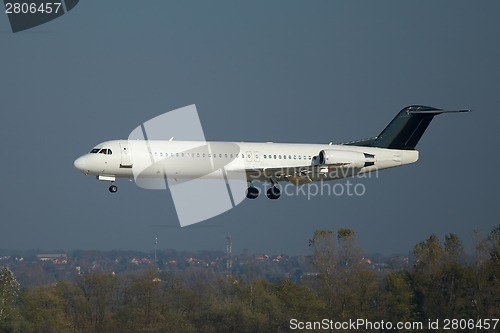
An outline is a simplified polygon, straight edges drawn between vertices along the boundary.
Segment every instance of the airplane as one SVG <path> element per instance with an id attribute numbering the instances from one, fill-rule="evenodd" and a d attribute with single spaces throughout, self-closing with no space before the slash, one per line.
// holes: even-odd
<path id="1" fill-rule="evenodd" d="M 415 148 L 434 116 L 446 113 L 468 112 L 471 110 L 445 110 L 423 105 L 412 105 L 403 108 L 378 136 L 367 139 L 338 144 L 318 144 L 255 142 L 215 142 L 160 140 L 146 140 L 139 142 L 128 140 L 115 140 L 103 142 L 97 145 L 88 153 L 74 160 L 74 167 L 85 174 L 95 176 L 98 180 L 111 181 L 109 191 L 115 193 L 118 189 L 115 184 L 116 178 L 125 178 L 134 179 L 135 175 L 133 169 L 137 164 L 148 165 L 141 173 L 140 177 L 151 178 L 162 178 L 166 175 L 178 179 L 196 179 L 233 163 L 233 169 L 243 172 L 248 183 L 246 198 L 255 199 L 259 196 L 259 189 L 253 186 L 253 181 L 270 182 L 271 186 L 266 193 L 268 198 L 274 200 L 280 197 L 279 181 L 288 181 L 298 186 L 316 181 L 341 179 L 366 173 L 413 163 L 419 159 L 419 153 Z"/>

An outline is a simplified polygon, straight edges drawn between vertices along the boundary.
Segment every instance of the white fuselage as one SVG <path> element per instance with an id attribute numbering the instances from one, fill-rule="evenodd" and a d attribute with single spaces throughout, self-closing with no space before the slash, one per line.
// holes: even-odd
<path id="1" fill-rule="evenodd" d="M 134 178 L 138 176 L 146 178 L 174 177 L 181 179 L 192 179 L 204 176 L 217 169 L 247 171 L 248 180 L 270 181 L 275 182 L 301 176 L 308 176 L 310 181 L 338 179 L 354 175 L 413 163 L 418 160 L 418 150 L 399 150 L 357 146 L 312 144 L 270 143 L 228 142 L 215 142 L 140 140 L 115 140 L 100 143 L 89 153 L 82 156 L 75 161 L 75 167 L 86 174 L 95 176 L 99 179 L 113 181 L 117 178 Z M 335 160 L 336 156 L 341 156 L 338 161 L 325 160 L 320 164 L 320 151 L 330 152 L 330 156 Z M 349 160 L 350 156 L 363 159 L 366 155 L 370 162 Z M 338 171 L 348 168 L 355 171 L 343 173 Z"/>

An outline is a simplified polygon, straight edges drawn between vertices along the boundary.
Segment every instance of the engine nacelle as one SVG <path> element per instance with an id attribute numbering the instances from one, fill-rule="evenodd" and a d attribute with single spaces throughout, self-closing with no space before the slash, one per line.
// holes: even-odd
<path id="1" fill-rule="evenodd" d="M 360 168 L 374 165 L 374 155 L 360 152 L 340 150 L 327 149 L 320 151 L 319 156 L 319 165 L 328 165 L 342 167 L 349 167 Z"/>

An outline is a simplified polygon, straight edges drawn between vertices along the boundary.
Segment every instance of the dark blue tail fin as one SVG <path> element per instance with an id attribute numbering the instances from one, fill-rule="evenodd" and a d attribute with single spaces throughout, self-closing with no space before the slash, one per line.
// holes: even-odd
<path id="1" fill-rule="evenodd" d="M 347 143 L 347 145 L 362 146 L 407 150 L 413 150 L 432 120 L 434 116 L 444 113 L 457 112 L 468 112 L 471 110 L 462 110 L 446 111 L 428 106 L 414 105 L 406 107 L 400 111 L 397 115 L 377 137 L 366 140 Z"/>

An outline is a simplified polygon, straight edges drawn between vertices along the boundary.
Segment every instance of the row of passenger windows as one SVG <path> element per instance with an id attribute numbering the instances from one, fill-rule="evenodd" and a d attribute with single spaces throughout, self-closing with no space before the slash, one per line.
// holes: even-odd
<path id="1" fill-rule="evenodd" d="M 102 148 L 104 149 L 97 148 L 95 148 L 91 150 L 90 153 L 98 153 L 103 154 L 110 155 L 112 154 L 112 150 L 110 149 Z"/>
<path id="2" fill-rule="evenodd" d="M 220 154 L 192 153 L 171 153 L 167 153 L 159 152 L 161 153 L 155 152 L 154 155 L 161 157 L 198 157 L 229 158 L 245 158 L 245 154 L 230 154 L 224 153 L 225 154 L 218 153 Z M 289 155 L 273 154 L 275 155 L 269 154 L 264 154 L 263 157 L 265 159 L 286 159 L 305 160 L 313 158 L 311 155 L 307 156 L 308 155 Z M 248 155 L 247 158 L 251 159 L 253 155 Z M 254 158 L 258 159 L 258 155 L 255 155 Z"/>
<path id="3" fill-rule="evenodd" d="M 264 159 L 268 158 L 269 159 L 291 159 L 297 159 L 301 160 L 302 159 L 306 160 L 309 159 L 309 161 L 312 157 L 311 155 L 307 156 L 308 155 L 293 155 L 293 158 L 292 155 L 267 155 L 267 158 L 265 154 L 263 155 Z"/>

